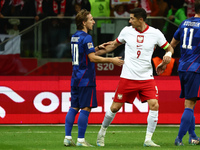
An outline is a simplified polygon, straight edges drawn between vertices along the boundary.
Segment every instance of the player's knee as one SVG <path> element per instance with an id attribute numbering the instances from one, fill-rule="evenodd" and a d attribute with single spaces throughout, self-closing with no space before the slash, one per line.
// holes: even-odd
<path id="1" fill-rule="evenodd" d="M 117 106 L 111 106 L 111 108 L 110 108 L 113 113 L 114 113 L 118 112 L 120 108 Z"/>
<path id="2" fill-rule="evenodd" d="M 110 110 L 114 113 L 118 112 L 122 106 L 123 104 L 124 103 L 113 102 L 110 108 Z"/>
<path id="3" fill-rule="evenodd" d="M 85 107 L 81 109 L 89 112 L 91 112 L 91 108 L 89 107 Z"/>
<path id="4" fill-rule="evenodd" d="M 185 101 L 185 108 L 189 108 L 193 109 L 196 103 L 196 99 L 189 99 L 191 100 L 187 99 Z"/>
<path id="5" fill-rule="evenodd" d="M 159 108 L 159 105 L 157 100 L 155 101 L 154 101 L 149 104 L 149 109 L 151 110 L 155 110 L 156 112 Z"/>

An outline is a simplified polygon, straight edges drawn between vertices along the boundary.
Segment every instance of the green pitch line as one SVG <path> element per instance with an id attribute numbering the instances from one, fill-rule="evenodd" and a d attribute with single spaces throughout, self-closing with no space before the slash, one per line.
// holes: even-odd
<path id="1" fill-rule="evenodd" d="M 90 148 L 78 147 L 66 147 L 63 145 L 63 141 L 65 133 L 65 126 L 39 126 L 0 126 L 0 150 L 69 150 L 67 149 L 74 150 L 114 150 L 118 149 L 123 150 L 157 150 L 155 149 L 164 150 L 195 150 L 200 149 L 200 145 L 194 146 L 190 146 L 188 143 L 188 134 L 183 138 L 183 142 L 186 146 L 180 147 L 174 146 L 174 141 L 177 135 L 179 127 L 165 126 L 158 126 L 153 136 L 153 141 L 161 146 L 160 148 L 148 147 L 143 147 L 144 140 L 146 131 L 146 126 L 130 126 L 132 125 L 126 126 L 110 126 L 107 131 L 105 139 L 105 147 L 96 147 L 96 140 L 97 134 L 100 128 L 100 125 L 94 126 L 89 125 L 87 129 L 86 136 L 86 140 L 91 144 L 95 146 Z M 72 132 L 72 136 L 75 142 L 76 140 L 78 132 L 77 126 L 74 126 Z M 196 132 L 200 137 L 200 128 L 196 126 Z"/>

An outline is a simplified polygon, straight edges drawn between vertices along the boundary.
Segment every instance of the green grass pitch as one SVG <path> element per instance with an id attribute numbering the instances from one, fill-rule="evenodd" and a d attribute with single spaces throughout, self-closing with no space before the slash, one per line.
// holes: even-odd
<path id="1" fill-rule="evenodd" d="M 144 140 L 146 131 L 146 125 L 134 125 L 120 126 L 122 125 L 111 126 L 107 129 L 107 133 L 105 139 L 105 147 L 96 147 L 96 141 L 97 134 L 100 128 L 100 125 L 88 125 L 85 138 L 91 144 L 95 146 L 95 147 L 66 147 L 63 145 L 63 141 L 65 133 L 65 129 L 64 125 L 60 125 L 56 126 L 52 125 L 39 125 L 21 126 L 23 125 L 16 126 L 12 126 L 0 125 L 0 150 L 87 150 L 114 150 L 118 149 L 123 150 L 168 150 L 193 150 L 200 149 L 200 145 L 192 146 L 188 144 L 188 132 L 183 139 L 184 146 L 178 147 L 174 145 L 174 141 L 177 135 L 179 128 L 178 126 L 157 126 L 156 130 L 153 136 L 153 141 L 162 147 L 143 147 Z M 72 137 L 76 143 L 78 129 L 77 126 L 74 126 L 72 132 Z M 196 132 L 200 137 L 200 128 L 196 126 Z"/>

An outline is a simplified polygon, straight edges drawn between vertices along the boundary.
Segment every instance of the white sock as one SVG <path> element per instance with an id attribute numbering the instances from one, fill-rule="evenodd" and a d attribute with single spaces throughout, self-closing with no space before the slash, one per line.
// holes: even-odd
<path id="1" fill-rule="evenodd" d="M 65 138 L 70 140 L 71 138 L 72 140 L 72 136 L 65 136 Z"/>
<path id="2" fill-rule="evenodd" d="M 107 111 L 104 118 L 102 125 L 101 124 L 101 129 L 99 130 L 99 134 L 104 135 L 105 137 L 106 131 L 107 129 L 109 125 L 110 125 L 116 114 L 117 113 L 113 113 L 110 109 L 108 110 Z"/>
<path id="3" fill-rule="evenodd" d="M 84 142 L 85 140 L 85 138 L 78 138 L 77 141 L 80 142 Z"/>
<path id="4" fill-rule="evenodd" d="M 153 134 L 156 128 L 158 119 L 158 111 L 150 110 L 148 115 L 147 122 L 148 122 L 146 135 L 145 140 L 145 141 L 150 140 L 151 140 Z"/>
<path id="5" fill-rule="evenodd" d="M 148 141 L 150 141 L 152 137 L 153 133 L 147 132 L 146 131 L 145 142 Z"/>
<path id="6" fill-rule="evenodd" d="M 105 136 L 107 128 L 104 128 L 102 125 L 99 132 L 99 134 L 100 134 Z"/>
<path id="7" fill-rule="evenodd" d="M 116 114 L 117 113 L 113 113 L 110 109 L 106 112 L 102 125 L 105 129 L 106 128 L 110 125 L 114 118 Z"/>

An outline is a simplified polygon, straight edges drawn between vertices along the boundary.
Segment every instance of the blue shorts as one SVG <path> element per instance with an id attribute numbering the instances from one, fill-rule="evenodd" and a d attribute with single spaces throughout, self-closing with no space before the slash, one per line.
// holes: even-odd
<path id="1" fill-rule="evenodd" d="M 190 99 L 193 98 L 197 97 L 200 101 L 200 75 L 199 73 L 189 72 L 179 72 L 179 76 L 181 84 L 181 91 L 180 98 Z"/>
<path id="2" fill-rule="evenodd" d="M 77 108 L 81 108 L 88 107 L 93 108 L 97 107 L 96 91 L 96 87 L 91 86 L 89 87 L 77 87 L 71 86 L 71 107 Z"/>

